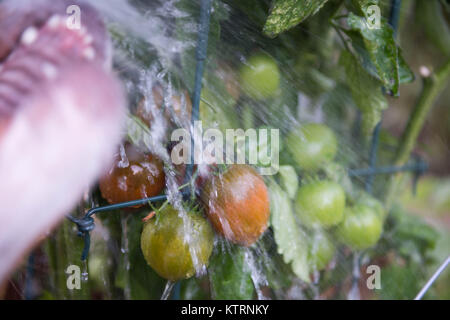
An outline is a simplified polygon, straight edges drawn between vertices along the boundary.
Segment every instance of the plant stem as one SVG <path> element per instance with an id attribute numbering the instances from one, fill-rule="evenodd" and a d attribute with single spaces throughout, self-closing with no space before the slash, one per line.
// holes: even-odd
<path id="1" fill-rule="evenodd" d="M 423 79 L 424 83 L 422 91 L 420 96 L 409 119 L 407 126 L 402 136 L 396 153 L 394 165 L 399 166 L 406 164 L 416 143 L 417 138 L 424 124 L 428 114 L 436 100 L 445 87 L 450 74 L 450 59 L 443 66 L 432 75 Z M 386 205 L 388 209 L 391 207 L 394 197 L 395 198 L 397 189 L 400 182 L 401 174 L 393 175 L 387 189 L 388 191 L 386 195 Z"/>

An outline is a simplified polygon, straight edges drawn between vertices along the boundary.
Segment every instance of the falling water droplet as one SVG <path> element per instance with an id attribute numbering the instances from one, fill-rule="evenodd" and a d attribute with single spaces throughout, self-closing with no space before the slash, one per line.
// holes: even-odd
<path id="1" fill-rule="evenodd" d="M 88 264 L 87 259 L 86 259 L 82 261 L 82 268 L 81 279 L 83 282 L 87 282 L 89 278 L 88 275 Z"/>
<path id="2" fill-rule="evenodd" d="M 249 269 L 252 280 L 257 294 L 258 300 L 268 300 L 269 298 L 265 296 L 261 288 L 269 283 L 268 282 L 263 272 L 261 267 L 255 258 L 255 253 L 248 248 L 246 248 L 245 253 L 245 259 L 246 265 L 245 267 Z M 261 254 L 264 252 L 260 251 L 259 254 Z"/>
<path id="3" fill-rule="evenodd" d="M 125 148 L 123 144 L 121 144 L 119 150 L 120 160 L 117 165 L 120 168 L 125 168 L 129 166 L 129 161 L 126 153 Z"/>
<path id="4" fill-rule="evenodd" d="M 176 283 L 177 282 L 171 281 L 169 280 L 166 284 L 164 291 L 161 297 L 161 300 L 168 300 L 170 297 L 174 287 Z"/>
<path id="5" fill-rule="evenodd" d="M 131 291 L 129 275 L 130 265 L 129 251 L 128 230 L 128 222 L 129 216 L 125 216 L 121 218 L 122 234 L 122 238 L 121 251 L 123 254 L 123 266 L 125 270 L 124 272 L 125 276 L 124 295 L 125 300 L 130 300 L 131 298 Z"/>
<path id="6" fill-rule="evenodd" d="M 354 253 L 353 260 L 353 269 L 352 282 L 352 286 L 348 293 L 347 298 L 350 300 L 361 300 L 359 287 L 360 271 L 360 253 L 358 252 Z"/>
<path id="7" fill-rule="evenodd" d="M 319 300 L 320 298 L 319 284 L 320 278 L 320 272 L 316 270 L 313 273 L 311 288 L 313 293 L 313 299 L 315 300 Z"/>

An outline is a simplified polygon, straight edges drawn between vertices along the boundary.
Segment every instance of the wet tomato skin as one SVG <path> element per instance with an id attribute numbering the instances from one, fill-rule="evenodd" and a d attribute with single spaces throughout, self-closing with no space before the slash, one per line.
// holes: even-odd
<path id="1" fill-rule="evenodd" d="M 226 172 L 218 176 L 213 176 L 205 185 L 202 191 L 201 198 L 207 209 L 207 214 L 216 231 L 230 241 L 237 244 L 245 246 L 249 246 L 256 242 L 261 235 L 266 229 L 270 211 L 269 206 L 269 200 L 267 188 L 262 178 L 252 167 L 242 164 L 236 164 L 229 167 Z"/>
<path id="2" fill-rule="evenodd" d="M 279 89 L 281 76 L 280 71 L 276 62 L 272 57 L 264 53 L 256 53 L 249 58 L 244 66 L 241 67 L 240 72 L 240 81 L 243 92 L 248 96 L 256 100 L 266 99 L 277 95 Z"/>
<path id="3" fill-rule="evenodd" d="M 172 110 L 165 108 L 163 114 L 167 121 L 173 121 L 172 117 L 174 116 L 178 119 L 186 120 L 186 116 L 189 121 L 191 115 L 192 107 L 191 100 L 187 91 L 183 91 L 183 93 L 174 93 L 171 97 L 170 101 L 171 103 L 170 107 Z M 150 110 L 146 110 L 146 105 L 147 97 L 140 100 L 136 109 L 136 115 L 146 124 L 150 127 L 154 120 Z M 152 89 L 153 100 L 151 104 L 150 108 L 154 108 L 159 111 L 163 111 L 162 109 L 164 104 L 164 93 L 162 87 L 158 86 L 154 86 Z"/>
<path id="4" fill-rule="evenodd" d="M 366 192 L 360 192 L 360 193 L 356 202 L 356 204 L 363 205 L 370 207 L 374 210 L 381 219 L 383 221 L 386 219 L 388 212 L 380 201 L 368 193 Z"/>
<path id="5" fill-rule="evenodd" d="M 383 227 L 382 216 L 381 218 L 375 209 L 366 205 L 358 204 L 354 206 L 346 208 L 344 214 L 344 219 L 337 229 L 337 235 L 341 242 L 356 250 L 362 250 L 374 246 L 378 241 L 381 235 Z"/>
<path id="6" fill-rule="evenodd" d="M 333 160 L 336 154 L 338 145 L 337 140 L 333 131 L 323 124 L 309 123 L 297 128 L 290 132 L 286 139 L 288 148 L 293 158 L 300 168 L 307 171 L 316 171 Z"/>
<path id="7" fill-rule="evenodd" d="M 301 221 L 309 226 L 330 227 L 337 224 L 342 221 L 345 204 L 345 193 L 342 187 L 333 181 L 325 180 L 320 181 L 316 181 L 302 185 L 297 192 L 295 206 L 296 211 Z"/>
<path id="8" fill-rule="evenodd" d="M 125 149 L 127 161 L 119 158 L 121 157 L 116 158 L 112 167 L 107 174 L 100 179 L 99 185 L 102 196 L 111 204 L 128 201 L 155 196 L 161 193 L 165 185 L 165 174 L 163 168 L 163 162 L 155 156 L 151 154 L 146 154 L 141 152 L 131 145 L 127 145 Z"/>
<path id="9" fill-rule="evenodd" d="M 163 278 L 173 281 L 189 278 L 196 273 L 196 268 L 193 261 L 197 261 L 197 268 L 204 269 L 208 264 L 209 258 L 212 252 L 214 240 L 214 233 L 211 226 L 207 220 L 198 213 L 191 212 L 179 213 L 173 206 L 169 205 L 157 213 L 157 216 L 151 219 L 144 225 L 141 237 L 141 249 L 145 259 L 150 266 Z M 185 223 L 189 224 L 189 234 L 186 233 Z M 196 258 L 192 259 L 191 253 L 196 253 Z M 190 240 L 186 240 L 189 235 Z"/>

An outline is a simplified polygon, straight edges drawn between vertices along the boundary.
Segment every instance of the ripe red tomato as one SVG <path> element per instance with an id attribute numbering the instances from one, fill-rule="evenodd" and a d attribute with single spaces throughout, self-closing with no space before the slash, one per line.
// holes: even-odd
<path id="1" fill-rule="evenodd" d="M 270 211 L 269 204 L 269 200 L 267 188 L 261 176 L 251 167 L 243 164 L 242 164 L 230 166 L 226 172 L 218 176 L 214 176 L 206 183 L 201 195 L 201 197 L 207 209 L 207 214 L 217 232 L 234 243 L 246 246 L 252 245 L 266 229 Z"/>
<path id="2" fill-rule="evenodd" d="M 107 174 L 100 179 L 99 185 L 102 196 L 111 204 L 155 196 L 161 193 L 165 185 L 165 174 L 163 168 L 163 162 L 155 156 L 151 154 L 144 154 L 128 143 L 125 147 L 125 153 L 126 157 L 122 160 L 120 156 L 117 157 L 112 167 Z"/>

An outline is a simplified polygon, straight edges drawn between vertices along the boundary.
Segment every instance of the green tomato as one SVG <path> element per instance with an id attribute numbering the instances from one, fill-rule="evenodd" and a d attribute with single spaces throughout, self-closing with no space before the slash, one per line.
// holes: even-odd
<path id="1" fill-rule="evenodd" d="M 324 180 L 310 183 L 301 186 L 298 191 L 296 197 L 296 211 L 302 222 L 309 226 L 316 226 L 329 227 L 337 224 L 342 221 L 345 204 L 345 193 L 342 187 L 333 181 Z"/>
<path id="2" fill-rule="evenodd" d="M 371 207 L 377 214 L 381 219 L 383 221 L 384 221 L 387 215 L 387 211 L 381 202 L 377 199 L 368 193 L 363 191 L 359 195 L 358 200 L 355 202 L 358 204 L 365 205 Z"/>
<path id="3" fill-rule="evenodd" d="M 195 252 L 197 262 L 199 267 L 206 267 L 213 248 L 214 234 L 212 228 L 207 220 L 195 212 L 187 212 L 187 216 L 184 220 L 175 208 L 168 204 L 164 209 L 157 213 L 157 217 L 150 220 L 144 226 L 141 236 L 141 248 L 144 256 L 148 264 L 162 277 L 169 280 L 175 281 L 188 278 L 194 275 L 196 271 L 191 254 Z M 184 223 L 190 224 L 191 230 L 191 234 L 187 235 Z M 189 241 L 186 241 L 187 237 L 191 237 Z"/>
<path id="4" fill-rule="evenodd" d="M 288 148 L 294 160 L 299 167 L 307 171 L 316 171 L 334 159 L 337 151 L 337 140 L 332 130 L 323 124 L 310 123 L 297 128 L 290 132 L 286 138 Z"/>
<path id="5" fill-rule="evenodd" d="M 248 96 L 256 100 L 259 100 L 272 97 L 276 95 L 280 85 L 280 72 L 275 60 L 267 54 L 257 53 L 249 58 L 246 64 L 240 68 L 240 80 L 243 92 Z"/>
<path id="6" fill-rule="evenodd" d="M 381 235 L 383 227 L 382 226 L 382 219 L 372 207 L 366 205 L 358 204 L 353 207 L 346 208 L 344 214 L 344 219 L 337 229 L 337 234 L 339 238 L 343 243 L 356 250 L 366 249 L 375 245 L 378 241 Z"/>
<path id="7" fill-rule="evenodd" d="M 309 246 L 308 258 L 309 264 L 312 270 L 319 271 L 324 269 L 330 262 L 334 256 L 335 252 L 335 248 L 334 244 L 330 241 L 329 236 L 325 233 L 319 231 L 314 234 L 310 241 Z"/>

